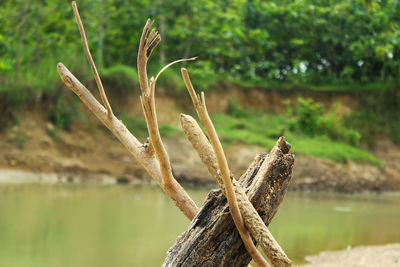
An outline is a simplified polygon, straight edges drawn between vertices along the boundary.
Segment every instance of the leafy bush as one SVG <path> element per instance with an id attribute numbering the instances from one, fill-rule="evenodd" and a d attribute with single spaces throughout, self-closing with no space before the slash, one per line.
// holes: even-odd
<path id="1" fill-rule="evenodd" d="M 320 121 L 323 114 L 323 108 L 319 103 L 315 103 L 313 99 L 309 98 L 310 99 L 306 99 L 299 97 L 297 101 L 296 111 L 298 119 L 297 122 L 299 124 L 299 128 L 305 133 L 311 135 L 315 135 L 320 129 Z"/>
<path id="2" fill-rule="evenodd" d="M 238 101 L 237 99 L 233 99 L 229 104 L 227 112 L 230 115 L 236 118 L 244 118 L 249 116 L 250 115 L 249 112 L 248 112 L 238 105 Z"/>
<path id="3" fill-rule="evenodd" d="M 32 99 L 35 94 L 32 87 L 24 80 L 26 79 L 15 80 L 15 82 L 11 82 L 11 78 L 5 82 L 5 84 L 0 86 L 0 130 L 7 128 L 16 123 L 17 115 L 20 110 L 24 107 L 28 100 Z"/>
<path id="4" fill-rule="evenodd" d="M 137 71 L 133 68 L 125 65 L 115 65 L 111 67 L 104 69 L 101 74 L 102 80 L 105 83 L 111 86 L 120 93 L 129 92 L 127 91 L 138 89 L 139 87 L 139 79 Z"/>
<path id="5" fill-rule="evenodd" d="M 176 92 L 182 91 L 186 88 L 185 87 L 183 80 L 180 74 L 180 72 L 177 68 L 173 66 L 165 70 L 159 77 L 157 83 L 157 85 L 164 87 L 168 91 L 166 92 L 171 92 L 175 93 Z"/>
<path id="6" fill-rule="evenodd" d="M 218 77 L 213 67 L 214 65 L 212 61 L 204 60 L 198 60 L 198 61 L 191 63 L 187 63 L 190 64 L 187 68 L 188 68 L 189 74 L 194 87 L 199 91 L 205 91 L 216 84 L 218 81 Z"/>
<path id="7" fill-rule="evenodd" d="M 344 117 L 344 121 L 346 126 L 356 129 L 361 133 L 365 142 L 371 147 L 375 146 L 376 137 L 381 138 L 383 135 L 390 136 L 393 142 L 400 144 L 400 114 L 398 109 L 400 101 L 400 94 L 396 91 L 399 86 L 397 87 L 391 88 L 363 96 L 360 100 L 359 106 L 350 114 Z"/>
<path id="8" fill-rule="evenodd" d="M 137 118 L 130 116 L 125 113 L 124 113 L 119 116 L 120 121 L 121 119 L 129 131 L 131 131 L 136 137 L 141 138 L 147 137 L 148 133 L 147 129 L 147 125 L 145 121 L 143 119 Z"/>
<path id="9" fill-rule="evenodd" d="M 349 129 L 345 127 L 344 122 L 339 116 L 338 112 L 341 104 L 336 104 L 334 108 L 329 112 L 327 114 L 321 104 L 317 103 L 311 98 L 306 99 L 299 97 L 294 110 L 287 108 L 285 113 L 291 117 L 287 119 L 287 125 L 289 129 L 294 132 L 302 132 L 309 136 L 324 135 L 334 140 L 337 140 L 345 142 L 354 146 L 358 146 L 362 135 L 357 131 L 353 129 Z"/>
<path id="10" fill-rule="evenodd" d="M 67 103 L 67 102 L 63 96 L 59 96 L 57 100 L 57 102 L 54 108 L 49 110 L 49 118 L 59 129 L 66 130 L 71 130 L 72 122 L 78 118 L 77 107 L 77 101 L 75 100 L 71 101 L 71 103 Z"/>

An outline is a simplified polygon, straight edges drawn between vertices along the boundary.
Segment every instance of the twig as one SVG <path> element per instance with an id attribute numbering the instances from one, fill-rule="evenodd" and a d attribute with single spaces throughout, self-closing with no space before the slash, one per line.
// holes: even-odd
<path id="1" fill-rule="evenodd" d="M 177 63 L 182 62 L 188 61 L 192 61 L 197 59 L 197 57 L 191 57 L 193 58 L 182 59 L 176 60 L 168 64 L 162 68 L 156 76 L 154 80 L 157 81 L 158 77 L 162 74 L 161 73 L 171 66 Z"/>
<path id="2" fill-rule="evenodd" d="M 77 5 L 75 1 L 73 1 L 72 4 L 73 9 L 78 26 L 83 43 L 84 50 L 95 78 L 96 83 L 98 87 L 99 91 L 102 101 L 106 108 L 110 119 L 112 118 L 113 114 L 111 107 L 109 103 L 104 89 L 99 75 L 92 57 L 89 49 L 87 40 L 84 29 L 78 10 Z"/>
<path id="3" fill-rule="evenodd" d="M 238 205 L 232 181 L 232 176 L 229 169 L 223 149 L 216 132 L 211 120 L 208 114 L 205 102 L 204 93 L 201 94 L 201 103 L 198 96 L 196 96 L 195 92 L 186 69 L 182 68 L 181 70 L 184 81 L 189 92 L 198 115 L 207 133 L 217 159 L 218 165 L 222 175 L 223 181 L 223 186 L 225 187 L 226 197 L 228 201 L 232 217 L 247 250 L 255 262 L 260 266 L 269 266 L 268 262 L 264 259 L 255 246 L 249 233 L 246 228 L 240 211 Z"/>

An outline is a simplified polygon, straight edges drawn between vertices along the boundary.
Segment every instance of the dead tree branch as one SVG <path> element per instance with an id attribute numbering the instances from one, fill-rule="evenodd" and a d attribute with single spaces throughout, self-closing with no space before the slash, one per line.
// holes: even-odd
<path id="1" fill-rule="evenodd" d="M 141 164 L 147 171 L 150 175 L 162 188 L 173 201 L 178 208 L 191 220 L 198 213 L 198 208 L 194 202 L 172 175 L 171 169 L 168 158 L 159 133 L 155 110 L 154 90 L 155 80 L 152 85 L 153 90 L 151 94 L 147 76 L 146 69 L 147 61 L 152 51 L 161 40 L 154 28 L 149 34 L 149 29 L 151 25 L 150 20 L 147 21 L 142 34 L 139 50 L 138 61 L 139 75 L 142 92 L 142 98 L 147 100 L 144 109 L 150 136 L 150 144 L 141 144 L 127 129 L 123 123 L 114 116 L 105 93 L 88 47 L 84 31 L 75 1 L 72 4 L 78 23 L 84 45 L 85 52 L 87 56 L 97 82 L 104 106 L 100 104 L 90 92 L 62 63 L 58 63 L 57 67 L 59 75 L 63 81 L 73 92 L 79 96 L 82 101 L 94 114 L 121 142 Z"/>

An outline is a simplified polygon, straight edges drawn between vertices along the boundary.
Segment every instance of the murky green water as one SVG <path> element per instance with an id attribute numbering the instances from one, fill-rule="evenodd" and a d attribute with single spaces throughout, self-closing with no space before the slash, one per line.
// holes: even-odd
<path id="1" fill-rule="evenodd" d="M 63 185 L 0 185 L 0 266 L 50 266 L 54 267 L 63 266 L 159 266 L 163 261 L 166 251 L 174 242 L 177 236 L 185 230 L 189 222 L 173 205 L 160 189 L 154 186 L 115 186 Z M 400 242 L 400 196 L 376 195 L 346 195 L 323 193 L 301 193 L 289 192 L 285 201 L 271 225 L 271 231 L 287 253 L 295 262 L 301 263 L 305 255 L 315 254 L 323 250 L 342 249 L 350 245 L 382 244 L 392 242 Z M 200 204 L 206 196 L 208 189 L 189 190 L 190 195 Z"/>

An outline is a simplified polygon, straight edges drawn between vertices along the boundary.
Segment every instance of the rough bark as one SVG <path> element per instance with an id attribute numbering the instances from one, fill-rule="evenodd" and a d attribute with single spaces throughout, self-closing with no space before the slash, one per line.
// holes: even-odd
<path id="1" fill-rule="evenodd" d="M 252 204 L 247 197 L 245 190 L 235 179 L 232 180 L 238 205 L 241 214 L 248 230 L 251 235 L 262 249 L 271 262 L 273 266 L 291 266 L 291 262 L 274 238 Z M 216 156 L 211 146 L 206 137 L 197 123 L 191 116 L 181 114 L 181 122 L 185 135 L 198 153 L 201 160 L 207 167 L 212 177 L 215 179 L 223 193 L 226 196 L 224 184 L 218 168 Z M 271 152 L 273 155 L 275 150 L 284 145 L 289 149 L 289 145 L 286 142 L 283 136 L 278 139 L 278 141 Z M 257 175 L 264 175 L 266 169 L 260 169 Z M 274 157 L 269 157 L 269 160 L 274 160 Z M 263 166 L 268 168 L 268 163 Z"/>
<path id="2" fill-rule="evenodd" d="M 173 247 L 167 253 L 167 257 L 163 266 L 247 266 L 251 259 L 245 248 L 232 219 L 226 199 L 220 190 L 213 190 L 209 194 L 203 206 L 197 215 L 193 220 L 187 231 L 180 236 Z M 268 155 L 262 154 L 257 157 L 246 172 L 238 181 L 244 188 L 249 199 L 267 226 L 270 223 L 277 211 L 286 194 L 288 185 L 291 178 L 292 167 L 294 162 L 294 155 L 288 153 L 290 146 L 285 142 L 278 142 L 277 146 Z"/>

